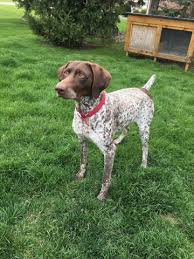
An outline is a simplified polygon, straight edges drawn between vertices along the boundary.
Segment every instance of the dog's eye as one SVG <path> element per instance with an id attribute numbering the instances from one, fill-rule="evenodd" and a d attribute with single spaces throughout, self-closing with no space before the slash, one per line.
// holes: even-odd
<path id="1" fill-rule="evenodd" d="M 70 72 L 67 70 L 66 71 L 65 70 L 63 74 L 65 75 L 63 76 L 68 76 Z"/>
<path id="2" fill-rule="evenodd" d="M 78 72 L 79 79 L 80 78 L 85 78 L 85 74 L 81 73 L 83 72 Z"/>

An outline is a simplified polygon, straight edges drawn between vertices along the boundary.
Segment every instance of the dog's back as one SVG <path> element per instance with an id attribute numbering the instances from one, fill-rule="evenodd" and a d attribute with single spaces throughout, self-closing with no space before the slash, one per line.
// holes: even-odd
<path id="1" fill-rule="evenodd" d="M 127 88 L 125 89 L 119 90 L 108 94 L 109 101 L 111 104 L 112 109 L 114 109 L 113 116 L 113 118 L 115 126 L 115 131 L 125 127 L 128 126 L 129 123 L 133 122 L 137 122 L 142 113 L 142 108 L 143 110 L 145 106 L 149 111 L 149 113 L 153 114 L 154 108 L 153 102 L 149 95 L 143 91 L 141 90 L 144 88 Z"/>

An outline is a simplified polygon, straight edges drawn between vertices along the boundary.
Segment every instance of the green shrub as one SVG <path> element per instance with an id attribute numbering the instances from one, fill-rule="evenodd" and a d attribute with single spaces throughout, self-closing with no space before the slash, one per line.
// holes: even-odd
<path id="1" fill-rule="evenodd" d="M 18 4 L 19 7 L 24 7 L 31 27 L 35 33 L 42 35 L 55 44 L 70 47 L 77 47 L 81 46 L 86 38 L 92 36 L 109 36 L 117 32 L 118 15 L 120 14 L 123 1 L 119 0 L 111 0 L 107 1 L 97 0 L 84 0 L 80 1 L 62 0 L 31 0 L 33 1 L 25 0 L 15 0 Z"/>
<path id="2" fill-rule="evenodd" d="M 134 9 L 133 12 L 139 14 L 146 14 L 146 9 Z"/>
<path id="3" fill-rule="evenodd" d="M 125 0 L 127 1 L 123 1 L 122 9 L 122 13 L 124 14 L 130 12 L 131 12 L 131 8 L 134 7 L 138 8 L 139 7 L 143 6 L 145 4 L 144 0 L 140 0 L 136 1 L 132 0 Z"/>

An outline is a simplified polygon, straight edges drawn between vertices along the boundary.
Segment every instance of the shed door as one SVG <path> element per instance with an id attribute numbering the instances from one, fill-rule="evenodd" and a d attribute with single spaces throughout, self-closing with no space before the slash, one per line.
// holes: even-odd
<path id="1" fill-rule="evenodd" d="M 130 47 L 147 51 L 151 51 L 151 52 L 155 50 L 155 43 L 157 27 L 140 25 L 132 25 L 131 39 L 130 46 Z"/>
<path id="2" fill-rule="evenodd" d="M 170 54 L 178 56 L 187 56 L 187 54 L 189 46 L 191 40 L 192 32 L 186 31 L 177 30 L 173 29 L 167 29 L 163 28 L 162 31 L 161 38 L 160 42 L 159 53 Z"/>

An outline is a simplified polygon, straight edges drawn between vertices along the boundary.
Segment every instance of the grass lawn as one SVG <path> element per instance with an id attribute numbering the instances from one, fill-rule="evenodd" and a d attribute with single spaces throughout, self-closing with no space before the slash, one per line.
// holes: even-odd
<path id="1" fill-rule="evenodd" d="M 40 38 L 32 34 L 27 25 L 21 18 L 22 12 L 13 7 L 0 7 L 0 145 L 0 259 L 61 258 L 131 258 L 140 259 L 144 258 L 163 259 L 171 258 L 190 259 L 194 258 L 194 158 L 193 154 L 194 134 L 194 70 L 184 73 L 182 68 L 172 63 L 154 63 L 151 59 L 127 58 L 124 53 L 122 45 L 113 45 L 91 50 L 73 50 L 55 47 L 46 43 Z M 90 143 L 87 177 L 82 183 L 75 180 L 75 174 L 79 167 L 79 146 L 78 141 L 71 127 L 74 105 L 73 101 L 65 101 L 56 97 L 53 88 L 57 81 L 56 71 L 58 67 L 69 60 L 89 60 L 100 64 L 111 72 L 113 79 L 108 91 L 112 91 L 125 87 L 141 87 L 154 72 L 157 76 L 157 81 L 151 92 L 155 101 L 155 115 L 151 129 L 149 161 L 149 168 L 144 170 L 139 167 L 141 160 L 141 146 L 136 126 L 132 125 L 128 136 L 118 150 L 114 165 L 112 183 L 107 201 L 101 203 L 95 198 L 100 188 L 103 169 L 103 160 L 99 150 Z"/>
<path id="2" fill-rule="evenodd" d="M 127 18 L 122 16 L 119 17 L 120 21 L 118 25 L 119 31 L 123 33 L 126 31 L 127 25 Z"/>

